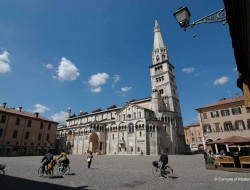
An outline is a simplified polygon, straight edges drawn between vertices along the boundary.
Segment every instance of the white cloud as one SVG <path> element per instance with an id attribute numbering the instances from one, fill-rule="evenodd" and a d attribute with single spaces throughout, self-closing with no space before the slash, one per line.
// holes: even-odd
<path id="1" fill-rule="evenodd" d="M 49 108 L 40 104 L 36 104 L 31 107 L 35 108 L 32 110 L 34 112 L 43 113 L 48 110 L 51 110 Z"/>
<path id="2" fill-rule="evenodd" d="M 236 66 L 233 70 L 233 71 L 237 71 L 237 67 Z"/>
<path id="3" fill-rule="evenodd" d="M 88 82 L 91 87 L 91 92 L 96 93 L 102 92 L 101 91 L 101 85 L 107 84 L 106 83 L 106 82 L 109 77 L 110 76 L 106 73 L 98 73 L 96 74 L 91 76 Z"/>
<path id="4" fill-rule="evenodd" d="M 223 85 L 229 81 L 230 79 L 230 78 L 226 76 L 221 76 L 223 77 L 217 79 L 212 83 L 215 85 Z"/>
<path id="5" fill-rule="evenodd" d="M 123 87 L 120 89 L 124 92 L 127 92 L 131 90 L 133 88 L 131 87 Z"/>
<path id="6" fill-rule="evenodd" d="M 92 87 L 91 90 L 92 93 L 97 93 L 101 92 L 102 88 L 101 90 L 101 87 Z"/>
<path id="7" fill-rule="evenodd" d="M 71 81 L 76 79 L 80 74 L 77 67 L 69 60 L 64 57 L 61 60 L 60 64 L 58 68 L 58 79 L 61 81 Z"/>
<path id="8" fill-rule="evenodd" d="M 118 75 L 114 75 L 113 80 L 114 78 L 114 83 L 116 83 L 120 80 L 120 76 Z"/>
<path id="9" fill-rule="evenodd" d="M 115 84 L 120 80 L 120 76 L 117 74 L 115 76 L 114 74 L 113 81 L 112 88 L 115 88 Z"/>
<path id="10" fill-rule="evenodd" d="M 53 65 L 51 64 L 47 64 L 43 66 L 48 69 L 53 69 Z"/>
<path id="11" fill-rule="evenodd" d="M 184 68 L 183 67 L 182 72 L 186 73 L 190 73 L 194 72 L 195 68 Z"/>
<path id="12" fill-rule="evenodd" d="M 95 87 L 105 84 L 107 79 L 109 78 L 109 75 L 106 73 L 98 73 L 96 74 L 91 76 L 89 80 L 89 84 L 94 87 Z"/>
<path id="13" fill-rule="evenodd" d="M 0 73 L 7 73 L 11 71 L 11 68 L 9 62 L 10 64 L 10 58 L 9 60 L 10 54 L 6 51 L 5 51 L 1 54 L 0 55 Z"/>
<path id="14" fill-rule="evenodd" d="M 60 112 L 55 114 L 51 116 L 52 120 L 53 120 L 60 123 L 65 123 L 66 118 L 68 117 L 68 113 L 63 111 Z"/>

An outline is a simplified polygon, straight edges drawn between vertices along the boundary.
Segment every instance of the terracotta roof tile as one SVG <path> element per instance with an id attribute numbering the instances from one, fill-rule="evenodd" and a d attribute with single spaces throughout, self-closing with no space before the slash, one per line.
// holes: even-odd
<path id="1" fill-rule="evenodd" d="M 238 96 L 240 97 L 228 98 L 223 98 L 218 101 L 215 102 L 199 108 L 196 108 L 196 110 L 203 109 L 201 108 L 213 107 L 215 106 L 227 104 L 235 102 L 244 101 L 244 97 L 242 96 Z"/>
<path id="2" fill-rule="evenodd" d="M 0 108 L 0 112 L 3 112 L 11 114 L 18 115 L 26 117 L 34 118 L 37 119 L 37 118 L 42 120 L 49 121 L 54 123 L 58 123 L 58 122 L 51 120 L 42 116 L 38 114 L 38 115 L 37 117 L 36 113 L 32 113 L 23 111 L 22 110 L 20 111 L 19 109 L 4 107 L 1 106 Z"/>
<path id="3" fill-rule="evenodd" d="M 191 123 L 184 127 L 185 128 L 197 126 L 201 125 L 198 123 L 200 122 L 194 122 L 196 123 Z"/>

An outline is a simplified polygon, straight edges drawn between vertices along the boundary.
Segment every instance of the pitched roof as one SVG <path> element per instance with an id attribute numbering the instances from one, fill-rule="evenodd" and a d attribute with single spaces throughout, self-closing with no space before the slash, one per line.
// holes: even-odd
<path id="1" fill-rule="evenodd" d="M 201 125 L 198 123 L 200 122 L 194 122 L 196 123 L 191 123 L 184 127 L 185 128 L 193 127 Z"/>
<path id="2" fill-rule="evenodd" d="M 198 110 L 204 108 L 212 107 L 222 105 L 228 104 L 241 101 L 244 101 L 244 97 L 242 96 L 237 96 L 239 97 L 227 98 L 223 98 L 215 102 L 199 108 L 196 108 L 196 110 Z"/>
<path id="3" fill-rule="evenodd" d="M 102 109 L 98 108 L 100 109 L 97 109 L 91 112 L 93 113 L 102 111 Z"/>
<path id="4" fill-rule="evenodd" d="M 115 105 L 113 105 L 107 108 L 107 110 L 113 109 L 118 107 Z"/>
<path id="5" fill-rule="evenodd" d="M 19 108 L 19 109 L 4 107 L 0 106 L 0 112 L 8 113 L 10 114 L 17 115 L 25 117 L 28 117 L 36 119 L 40 119 L 46 121 L 52 122 L 53 123 L 57 123 L 58 125 L 58 122 L 52 120 L 44 117 L 40 115 L 38 114 L 40 113 L 34 113 L 26 112 Z"/>

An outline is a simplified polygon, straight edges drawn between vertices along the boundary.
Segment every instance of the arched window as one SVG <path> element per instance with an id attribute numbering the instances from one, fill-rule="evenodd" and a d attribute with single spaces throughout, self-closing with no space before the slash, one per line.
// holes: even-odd
<path id="1" fill-rule="evenodd" d="M 160 59 L 158 55 L 157 54 L 156 58 L 157 63 Z"/>
<path id="2" fill-rule="evenodd" d="M 134 133 L 134 127 L 132 123 L 130 123 L 129 126 L 129 133 Z"/>

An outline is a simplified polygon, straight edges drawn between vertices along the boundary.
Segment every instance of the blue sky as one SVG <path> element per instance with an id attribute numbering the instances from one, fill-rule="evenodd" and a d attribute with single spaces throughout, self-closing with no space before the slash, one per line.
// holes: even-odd
<path id="1" fill-rule="evenodd" d="M 243 94 L 236 84 L 237 76 L 236 65 L 228 26 L 221 23 L 198 25 L 183 32 L 172 15 L 180 6 L 187 6 L 191 13 L 191 21 L 197 20 L 224 7 L 223 1 L 213 0 L 196 1 L 192 0 L 60 0 L 21 0 L 0 0 L 0 102 L 7 102 L 8 107 L 18 107 L 22 106 L 25 111 L 32 112 L 38 112 L 44 116 L 63 123 L 68 107 L 77 114 L 81 111 L 90 112 L 99 108 L 104 110 L 113 105 L 122 106 L 127 102 L 133 99 L 139 99 L 151 96 L 151 84 L 149 72 L 149 67 L 152 63 L 153 33 L 154 22 L 156 17 L 160 25 L 165 44 L 169 50 L 170 61 L 175 67 L 176 78 L 184 125 L 197 121 L 197 113 L 195 109 L 206 105 L 225 97 L 233 97 L 236 93 Z"/>

